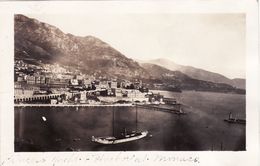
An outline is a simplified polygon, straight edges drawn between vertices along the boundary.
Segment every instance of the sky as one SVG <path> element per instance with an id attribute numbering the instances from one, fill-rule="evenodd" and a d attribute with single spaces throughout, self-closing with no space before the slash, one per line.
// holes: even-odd
<path id="1" fill-rule="evenodd" d="M 229 78 L 245 78 L 246 68 L 246 53 L 245 34 L 246 18 L 244 14 L 200 14 L 192 13 L 188 14 L 166 13 L 139 13 L 97 14 L 90 13 L 82 15 L 65 14 L 55 15 L 42 14 L 26 15 L 26 16 L 37 19 L 57 27 L 65 33 L 70 33 L 79 36 L 85 36 L 92 35 L 104 41 L 116 49 L 129 58 L 141 60 L 148 60 L 162 58 L 170 60 L 178 64 L 191 66 L 222 74 Z"/>

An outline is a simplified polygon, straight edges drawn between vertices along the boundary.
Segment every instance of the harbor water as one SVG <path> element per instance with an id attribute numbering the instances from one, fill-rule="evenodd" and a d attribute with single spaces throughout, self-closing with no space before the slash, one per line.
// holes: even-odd
<path id="1" fill-rule="evenodd" d="M 176 93 L 164 91 L 159 92 L 165 96 L 175 98 L 182 103 L 182 110 L 188 114 L 180 115 L 162 111 L 132 106 L 116 106 L 102 107 L 98 106 L 70 107 L 43 107 L 15 106 L 15 152 L 26 151 L 123 151 L 203 151 L 208 150 L 221 151 L 241 151 L 245 150 L 245 125 L 239 124 L 230 124 L 224 121 L 232 111 L 233 116 L 238 118 L 245 119 L 245 95 L 205 92 L 185 91 L 181 93 Z M 148 136 L 142 139 L 136 141 L 114 145 L 101 145 L 91 141 L 91 136 L 119 136 L 125 129 L 130 132 L 148 130 L 149 132 Z"/>

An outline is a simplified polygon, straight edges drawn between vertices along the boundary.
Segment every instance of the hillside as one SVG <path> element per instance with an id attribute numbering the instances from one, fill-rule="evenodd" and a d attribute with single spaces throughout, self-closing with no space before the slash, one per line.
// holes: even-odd
<path id="1" fill-rule="evenodd" d="M 179 71 L 172 71 L 163 67 L 153 64 L 145 63 L 141 65 L 149 72 L 149 73 L 153 78 L 155 80 L 160 80 L 160 83 L 165 84 L 166 88 L 172 85 L 176 88 L 182 89 L 185 90 L 189 90 L 208 91 L 225 92 L 229 92 L 240 93 L 240 90 L 237 89 L 230 85 L 222 83 L 212 83 L 214 82 L 200 80 L 194 79 Z"/>
<path id="2" fill-rule="evenodd" d="M 57 63 L 77 67 L 85 73 L 93 74 L 94 73 L 101 73 L 113 77 L 122 77 L 126 78 L 139 77 L 147 77 L 148 75 L 144 69 L 136 62 L 128 58 L 113 48 L 108 44 L 93 36 L 80 37 L 70 34 L 66 34 L 54 26 L 32 19 L 22 15 L 15 15 L 15 58 L 25 59 L 28 63 L 36 63 L 40 61 L 43 63 Z"/>
<path id="3" fill-rule="evenodd" d="M 196 79 L 201 80 L 218 83 L 223 83 L 228 84 L 234 86 L 238 88 L 245 89 L 245 79 L 230 79 L 220 74 L 208 71 L 190 66 L 186 66 L 177 64 L 172 61 L 165 59 L 155 59 L 147 62 L 148 63 L 156 64 L 157 65 L 162 66 L 170 70 L 177 71 L 179 71 L 183 73 L 192 78 Z"/>

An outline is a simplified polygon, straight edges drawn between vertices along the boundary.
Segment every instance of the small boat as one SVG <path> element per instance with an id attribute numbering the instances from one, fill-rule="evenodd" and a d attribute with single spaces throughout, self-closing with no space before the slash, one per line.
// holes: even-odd
<path id="1" fill-rule="evenodd" d="M 229 114 L 229 118 L 227 119 L 225 119 L 223 120 L 229 123 L 235 123 L 242 124 L 246 124 L 246 120 L 242 119 L 233 118 L 232 115 L 231 111 Z"/>
<path id="2" fill-rule="evenodd" d="M 175 110 L 174 113 L 180 115 L 184 115 L 188 113 L 184 112 L 182 112 L 184 111 L 180 108 L 179 110 Z"/>
<path id="3" fill-rule="evenodd" d="M 47 120 L 46 117 L 42 116 L 42 120 L 45 121 Z"/>
<path id="4" fill-rule="evenodd" d="M 223 120 L 229 123 L 233 123 L 246 124 L 246 120 L 233 118 L 231 119 L 225 119 Z"/>
<path id="5" fill-rule="evenodd" d="M 121 137 L 117 137 L 117 138 L 113 136 L 101 137 L 96 137 L 92 136 L 92 141 L 97 143 L 104 144 L 116 144 L 128 142 L 133 141 L 146 137 L 148 135 L 148 131 L 144 131 L 140 132 L 136 132 L 129 134 L 125 134 Z"/>
<path id="6" fill-rule="evenodd" d="M 80 141 L 80 138 L 74 138 L 73 141 Z"/>

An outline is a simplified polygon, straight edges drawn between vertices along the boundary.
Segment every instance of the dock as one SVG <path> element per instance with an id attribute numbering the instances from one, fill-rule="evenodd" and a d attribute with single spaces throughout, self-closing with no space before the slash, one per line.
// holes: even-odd
<path id="1" fill-rule="evenodd" d="M 180 108 L 181 104 L 176 104 L 179 108 L 180 109 L 171 108 L 162 107 L 155 105 L 146 105 L 136 104 L 137 107 L 143 108 L 156 111 L 160 111 L 167 112 L 180 115 L 184 115 L 188 113 L 182 112 L 181 108 Z"/>

